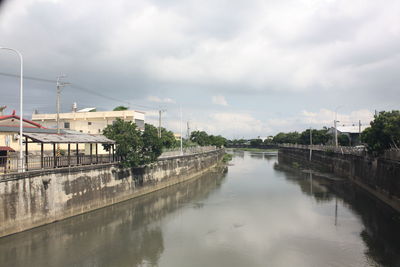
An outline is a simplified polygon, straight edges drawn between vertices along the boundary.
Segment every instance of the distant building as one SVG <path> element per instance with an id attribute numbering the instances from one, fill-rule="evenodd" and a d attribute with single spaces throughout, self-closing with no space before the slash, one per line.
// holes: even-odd
<path id="1" fill-rule="evenodd" d="M 12 153 L 20 150 L 19 142 L 20 122 L 20 116 L 16 115 L 15 111 L 10 115 L 4 115 L 0 116 L 0 157 L 8 155 Z M 46 128 L 42 125 L 36 122 L 25 119 L 23 119 L 23 134 L 57 134 L 57 130 L 53 128 L 53 129 Z M 86 143 L 78 143 L 78 150 L 86 154 L 90 154 L 90 144 Z M 33 144 L 35 143 L 29 145 L 30 149 L 29 148 L 30 154 L 37 154 L 41 149 L 40 144 Z M 88 135 L 82 134 L 84 133 L 69 130 L 65 130 L 61 129 L 60 133 L 64 135 L 67 134 L 81 134 L 83 138 Z M 51 154 L 53 148 L 51 144 L 45 144 L 44 146 L 45 154 Z M 108 152 L 104 150 L 102 146 L 99 146 L 98 151 L 99 154 L 107 154 Z M 60 144 L 59 148 L 64 151 L 68 148 L 67 144 Z M 94 153 L 94 147 L 92 147 L 92 153 Z"/>
<path id="2" fill-rule="evenodd" d="M 367 128 L 371 126 L 367 125 L 356 125 L 346 126 L 342 125 L 344 126 L 337 126 L 338 137 L 340 135 L 345 135 L 348 137 L 350 141 L 350 145 L 357 145 L 361 143 L 360 138 L 360 134 Z M 328 134 L 330 134 L 335 137 L 335 129 L 336 128 L 332 127 L 328 130 Z"/>
<path id="3" fill-rule="evenodd" d="M 19 139 L 20 121 L 20 117 L 15 114 L 15 110 L 11 115 L 4 115 L 0 116 L 0 156 L 4 156 L 8 152 L 15 151 L 19 151 Z M 42 132 L 47 130 L 39 124 L 25 119 L 23 121 L 23 132 Z"/>
<path id="4" fill-rule="evenodd" d="M 60 113 L 60 129 L 71 130 L 89 134 L 101 134 L 106 126 L 114 123 L 119 118 L 125 121 L 131 121 L 135 123 L 139 129 L 144 130 L 145 118 L 145 113 L 140 111 L 131 110 L 115 111 L 98 111 L 94 108 L 86 108 L 88 109 L 79 110 L 75 112 L 67 113 Z M 57 128 L 57 114 L 32 114 L 32 121 L 39 123 L 48 128 Z"/>

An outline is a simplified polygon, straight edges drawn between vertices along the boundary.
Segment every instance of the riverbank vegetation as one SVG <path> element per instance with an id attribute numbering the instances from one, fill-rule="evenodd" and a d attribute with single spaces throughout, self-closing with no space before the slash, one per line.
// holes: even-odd
<path id="1" fill-rule="evenodd" d="M 366 144 L 367 148 L 370 152 L 378 154 L 382 154 L 384 150 L 391 149 L 400 149 L 400 111 L 396 110 L 397 111 L 383 111 L 376 115 L 371 123 L 371 127 L 367 128 L 361 135 L 361 140 Z"/>
<path id="2" fill-rule="evenodd" d="M 193 131 L 190 136 L 190 141 L 191 141 L 201 146 L 206 146 L 210 145 L 215 146 L 219 148 L 227 145 L 227 139 L 219 135 L 216 136 L 207 134 L 205 131 Z"/>
<path id="3" fill-rule="evenodd" d="M 227 153 L 225 153 L 223 157 L 223 162 L 226 163 L 232 160 L 233 156 L 231 154 Z"/>
<path id="4" fill-rule="evenodd" d="M 145 128 L 142 133 L 133 122 L 117 119 L 112 125 L 108 125 L 103 131 L 103 134 L 108 138 L 116 142 L 116 151 L 115 149 L 116 156 L 121 158 L 121 164 L 125 167 L 135 167 L 156 161 L 162 152 L 162 141 L 157 134 L 157 128 L 149 124 L 145 124 Z M 104 145 L 106 150 L 110 149 L 110 145 Z"/>

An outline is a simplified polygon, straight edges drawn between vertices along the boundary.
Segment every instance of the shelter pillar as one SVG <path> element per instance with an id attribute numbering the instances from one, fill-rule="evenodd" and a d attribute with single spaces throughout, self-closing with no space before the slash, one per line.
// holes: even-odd
<path id="1" fill-rule="evenodd" d="M 98 153 L 98 145 L 96 142 L 95 146 L 96 160 L 96 164 L 100 163 L 99 162 Z"/>
<path id="2" fill-rule="evenodd" d="M 90 143 L 90 164 L 92 164 L 92 153 L 93 155 L 92 151 L 93 153 L 92 148 L 92 143 Z"/>
<path id="3" fill-rule="evenodd" d="M 76 147 L 76 165 L 79 165 L 79 145 L 77 142 Z"/>
<path id="4" fill-rule="evenodd" d="M 54 142 L 53 144 L 53 154 L 54 164 L 54 168 L 58 167 L 57 166 L 57 162 L 56 151 L 56 146 Z"/>
<path id="5" fill-rule="evenodd" d="M 41 143 L 41 169 L 45 168 L 44 167 L 44 145 L 45 144 Z"/>
<path id="6" fill-rule="evenodd" d="M 25 137 L 25 169 L 28 170 L 28 139 L 29 138 Z"/>
<path id="7" fill-rule="evenodd" d="M 71 160 L 70 162 L 71 150 L 70 143 L 68 143 L 68 166 L 70 166 Z"/>

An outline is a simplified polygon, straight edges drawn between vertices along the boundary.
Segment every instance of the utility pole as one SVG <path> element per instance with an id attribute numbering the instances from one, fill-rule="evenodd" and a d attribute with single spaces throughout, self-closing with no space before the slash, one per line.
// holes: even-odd
<path id="1" fill-rule="evenodd" d="M 338 135 L 337 126 L 337 122 L 340 122 L 338 121 L 337 120 L 337 112 L 339 108 L 343 107 L 342 105 L 335 108 L 335 118 L 334 122 L 335 134 L 335 146 L 338 147 Z"/>
<path id="2" fill-rule="evenodd" d="M 190 138 L 190 130 L 189 121 L 187 121 L 187 140 L 191 139 Z"/>
<path id="3" fill-rule="evenodd" d="M 56 102 L 57 114 L 56 118 L 57 124 L 57 134 L 60 134 L 60 120 L 59 116 L 60 112 L 60 101 L 61 89 L 69 83 L 63 82 L 62 83 L 61 79 L 66 77 L 66 75 L 64 74 L 60 74 L 57 78 L 57 85 L 56 83 L 57 91 L 57 97 Z"/>
<path id="4" fill-rule="evenodd" d="M 160 109 L 159 112 L 159 122 L 158 133 L 158 137 L 161 138 L 161 134 L 162 130 L 161 132 L 162 118 L 162 112 L 164 112 L 167 110 L 163 109 L 165 110 Z"/>
<path id="5" fill-rule="evenodd" d="M 358 143 L 361 144 L 361 120 L 359 120 L 359 139 Z"/>
<path id="6" fill-rule="evenodd" d="M 338 139 L 337 126 L 337 122 L 336 117 L 334 121 L 335 135 L 335 145 L 337 148 L 338 144 Z"/>
<path id="7" fill-rule="evenodd" d="M 312 147 L 313 143 L 312 138 L 312 129 L 310 126 L 310 153 L 309 158 L 310 162 L 312 158 Z"/>
<path id="8" fill-rule="evenodd" d="M 11 51 L 17 54 L 20 60 L 20 113 L 19 134 L 19 150 L 20 148 L 19 154 L 18 171 L 20 172 L 24 172 L 25 170 L 24 162 L 23 149 L 23 68 L 23 57 L 21 53 L 17 50 L 12 48 L 4 47 L 0 47 L 0 49 Z"/>
<path id="9" fill-rule="evenodd" d="M 182 156 L 183 154 L 183 145 L 182 134 L 183 136 L 182 127 L 182 108 L 180 105 L 180 152 Z"/>

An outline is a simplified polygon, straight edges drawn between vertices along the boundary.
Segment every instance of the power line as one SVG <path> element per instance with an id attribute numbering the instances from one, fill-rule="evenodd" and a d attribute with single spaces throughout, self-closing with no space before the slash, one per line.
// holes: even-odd
<path id="1" fill-rule="evenodd" d="M 89 94 L 95 95 L 103 98 L 117 102 L 122 103 L 128 104 L 128 106 L 134 106 L 146 109 L 153 110 L 158 110 L 158 108 L 138 104 L 134 104 L 127 101 L 112 97 L 105 95 L 94 90 L 83 87 L 75 83 L 70 83 L 69 85 L 71 89 L 72 88 L 83 91 Z M 57 81 L 43 78 L 28 76 L 24 76 L 24 79 L 42 82 L 49 83 L 53 83 L 51 84 L 57 83 Z M 0 75 L 3 76 L 17 78 L 21 77 L 19 75 L 1 72 L 0 71 Z"/>
<path id="2" fill-rule="evenodd" d="M 37 81 L 51 83 L 55 83 L 58 81 L 54 80 L 46 79 L 42 78 L 27 76 L 23 75 L 25 76 L 23 78 L 25 79 Z M 0 72 L 0 75 L 9 77 L 20 78 L 20 76 L 19 75 L 6 73 Z"/>

